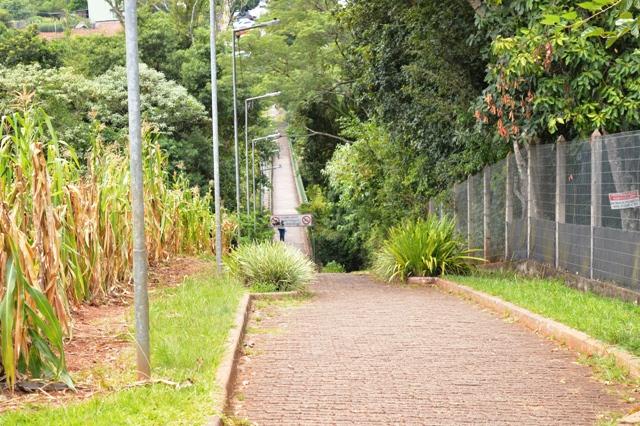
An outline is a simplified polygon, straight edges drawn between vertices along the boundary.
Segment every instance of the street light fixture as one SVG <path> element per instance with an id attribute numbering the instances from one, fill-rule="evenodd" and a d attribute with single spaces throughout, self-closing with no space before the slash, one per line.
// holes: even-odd
<path id="1" fill-rule="evenodd" d="M 279 96 L 282 92 L 278 91 L 276 92 L 272 92 L 259 96 L 247 98 L 244 103 L 245 119 L 245 170 L 246 192 L 246 205 L 247 215 L 251 214 L 250 213 L 250 208 L 249 181 L 249 171 L 248 148 L 249 143 L 248 140 L 248 106 L 249 102 L 256 100 L 272 97 Z"/>
<path id="2" fill-rule="evenodd" d="M 236 184 L 236 199 L 238 219 L 240 223 L 240 219 L 240 192 L 240 177 L 239 158 L 238 135 L 237 104 L 237 92 L 236 69 L 236 39 L 242 34 L 251 30 L 271 26 L 280 23 L 280 19 L 273 19 L 273 20 L 262 23 L 239 29 L 232 29 L 232 76 L 233 98 L 234 133 L 235 172 Z M 239 233 L 240 231 L 240 227 L 238 227 Z"/>

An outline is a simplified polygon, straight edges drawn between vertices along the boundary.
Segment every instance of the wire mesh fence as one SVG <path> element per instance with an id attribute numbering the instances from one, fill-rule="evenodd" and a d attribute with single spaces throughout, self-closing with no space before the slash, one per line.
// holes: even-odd
<path id="1" fill-rule="evenodd" d="M 505 227 L 506 173 L 506 159 L 487 168 L 488 191 L 486 191 L 488 198 L 487 203 L 489 208 L 488 225 L 487 229 L 488 233 L 488 252 L 486 258 L 491 261 L 501 259 L 505 254 Z"/>
<path id="2" fill-rule="evenodd" d="M 530 259 L 591 278 L 612 281 L 628 289 L 640 292 L 640 131 L 614 135 L 594 136 L 590 140 L 568 143 L 561 141 L 554 144 L 530 146 L 458 184 L 436 198 L 439 216 L 454 214 L 459 233 L 467 239 L 469 246 L 490 261 Z"/>

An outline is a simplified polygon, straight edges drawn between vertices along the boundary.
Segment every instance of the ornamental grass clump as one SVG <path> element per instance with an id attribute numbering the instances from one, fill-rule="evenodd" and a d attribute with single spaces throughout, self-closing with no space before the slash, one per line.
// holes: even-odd
<path id="1" fill-rule="evenodd" d="M 263 287 L 272 285 L 275 291 L 292 291 L 300 289 L 313 280 L 315 273 L 314 265 L 302 252 L 295 248 L 279 242 L 270 241 L 266 242 L 242 245 L 230 254 L 226 260 L 227 265 L 231 272 L 248 286 L 259 284 Z"/>
<path id="2" fill-rule="evenodd" d="M 384 279 L 390 281 L 397 280 L 404 281 L 410 277 L 432 277 L 447 274 L 454 274 L 463 275 L 469 273 L 472 267 L 470 261 L 482 261 L 482 259 L 469 255 L 474 251 L 466 247 L 466 241 L 457 234 L 454 220 L 446 217 L 441 219 L 431 215 L 428 219 L 414 222 L 407 222 L 391 229 L 374 263 L 374 271 Z"/>

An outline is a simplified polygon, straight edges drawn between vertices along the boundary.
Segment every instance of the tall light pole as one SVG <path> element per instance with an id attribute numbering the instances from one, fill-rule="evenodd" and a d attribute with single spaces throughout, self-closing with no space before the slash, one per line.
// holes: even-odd
<path id="1" fill-rule="evenodd" d="M 250 205 L 249 198 L 250 200 L 249 187 L 249 172 L 248 149 L 249 142 L 248 137 L 248 106 L 249 102 L 256 100 L 272 97 L 278 96 L 282 93 L 279 91 L 277 92 L 273 92 L 258 96 L 245 99 L 244 105 L 245 117 L 245 170 L 246 192 L 246 207 L 247 215 L 251 214 L 250 213 Z"/>
<path id="2" fill-rule="evenodd" d="M 129 127 L 131 187 L 133 230 L 133 271 L 134 293 L 135 330 L 137 373 L 139 379 L 145 380 L 150 378 L 150 354 L 148 284 L 148 259 L 145 236 L 143 175 L 141 137 L 139 79 L 138 46 L 136 0 L 125 0 L 124 10 L 125 18 L 126 59 L 128 90 L 128 111 Z"/>
<path id="3" fill-rule="evenodd" d="M 215 0 L 210 0 L 210 48 L 211 80 L 212 126 L 213 152 L 214 186 L 215 225 L 216 227 L 215 244 L 217 271 L 222 273 L 222 234 L 221 225 L 222 219 L 221 214 L 220 191 L 219 154 L 218 106 L 217 91 L 217 73 L 216 50 L 216 32 L 215 9 Z"/>
<path id="4" fill-rule="evenodd" d="M 240 34 L 254 29 L 266 27 L 278 24 L 281 20 L 277 19 L 273 19 L 273 20 L 247 27 L 232 30 L 232 75 L 233 97 L 234 132 L 234 143 L 235 165 L 236 193 L 236 199 L 238 219 L 240 223 L 240 180 L 239 157 L 238 137 L 237 102 L 236 62 L 236 42 L 240 35 Z"/>

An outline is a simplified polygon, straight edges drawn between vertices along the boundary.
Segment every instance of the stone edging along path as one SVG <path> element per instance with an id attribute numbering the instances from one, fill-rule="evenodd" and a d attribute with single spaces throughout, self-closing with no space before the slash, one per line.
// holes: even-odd
<path id="1" fill-rule="evenodd" d="M 585 333 L 574 329 L 570 327 L 532 312 L 496 297 L 489 295 L 466 286 L 442 279 L 437 279 L 434 284 L 445 291 L 471 300 L 486 308 L 490 309 L 500 314 L 507 314 L 529 329 L 543 336 L 552 338 L 571 349 L 586 355 L 613 356 L 618 364 L 627 370 L 632 378 L 640 379 L 640 358 L 624 350 L 591 337 Z"/>
<path id="2" fill-rule="evenodd" d="M 251 307 L 252 301 L 263 299 L 278 299 L 299 296 L 300 292 L 295 291 L 291 292 L 269 293 L 249 293 L 244 295 L 240 301 L 236 313 L 233 326 L 229 333 L 226 344 L 226 349 L 222 360 L 217 370 L 215 379 L 216 384 L 220 391 L 215 397 L 214 406 L 216 413 L 207 423 L 208 426 L 223 426 L 222 417 L 227 406 L 229 398 L 233 390 L 235 375 L 236 371 L 237 357 L 240 352 L 245 333 Z"/>

